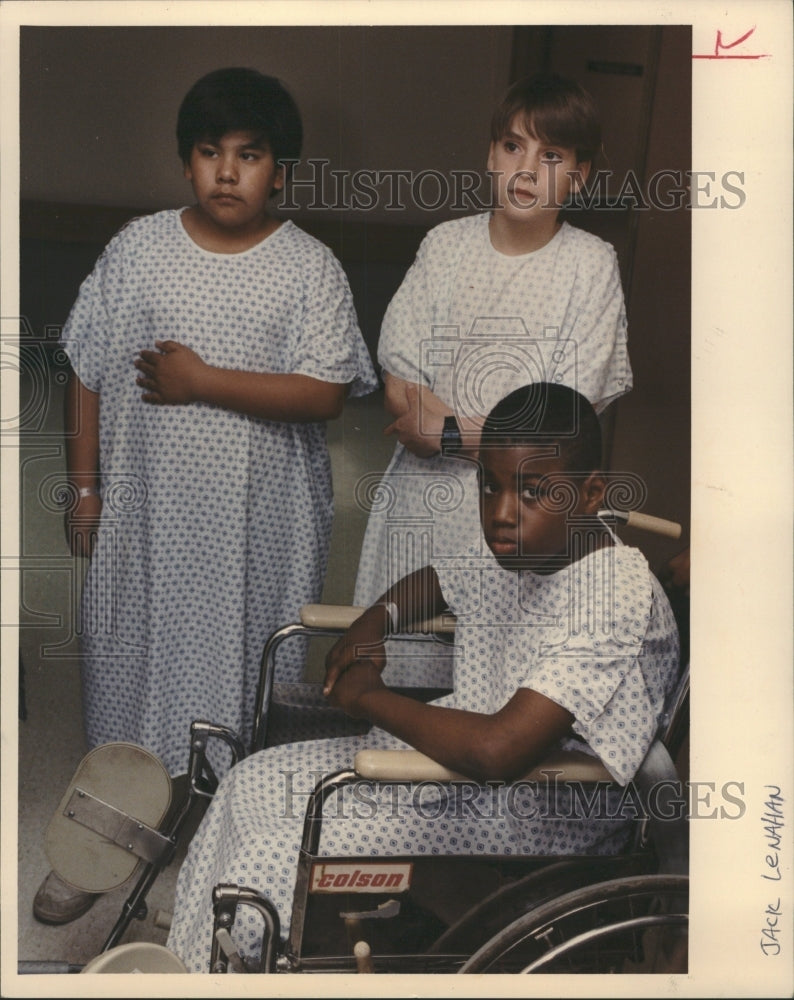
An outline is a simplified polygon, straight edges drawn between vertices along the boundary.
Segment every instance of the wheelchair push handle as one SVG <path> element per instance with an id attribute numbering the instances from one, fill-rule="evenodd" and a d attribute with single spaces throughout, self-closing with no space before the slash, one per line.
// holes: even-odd
<path id="1" fill-rule="evenodd" d="M 676 522 L 634 511 L 599 510 L 598 517 L 606 521 L 619 522 L 628 526 L 674 539 L 680 538 L 682 531 L 681 525 Z"/>

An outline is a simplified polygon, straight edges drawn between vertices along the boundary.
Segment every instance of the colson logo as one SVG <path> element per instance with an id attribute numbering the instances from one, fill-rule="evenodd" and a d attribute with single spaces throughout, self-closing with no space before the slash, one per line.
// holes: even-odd
<path id="1" fill-rule="evenodd" d="M 406 892 L 410 886 L 412 863 L 360 864 L 313 864 L 311 874 L 310 891 L 331 893 L 336 892 Z"/>

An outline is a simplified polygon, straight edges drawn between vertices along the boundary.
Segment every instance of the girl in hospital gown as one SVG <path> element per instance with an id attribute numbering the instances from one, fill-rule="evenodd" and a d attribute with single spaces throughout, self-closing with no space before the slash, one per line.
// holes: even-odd
<path id="1" fill-rule="evenodd" d="M 489 237 L 489 213 L 440 224 L 428 234 L 384 318 L 377 356 L 384 371 L 407 382 L 426 386 L 459 416 L 484 417 L 498 400 L 523 384 L 545 381 L 567 385 L 585 395 L 599 412 L 633 386 L 628 354 L 625 306 L 615 250 L 601 239 L 565 222 L 545 247 L 513 257 L 494 250 Z M 354 604 L 366 607 L 398 579 L 421 566 L 450 555 L 481 552 L 475 462 L 442 456 L 418 457 L 398 442 L 386 472 L 360 485 L 360 501 L 370 510 L 356 581 Z M 402 644 L 394 644 L 384 678 L 398 685 L 435 686 L 449 685 L 450 665 L 442 647 L 421 655 Z"/>

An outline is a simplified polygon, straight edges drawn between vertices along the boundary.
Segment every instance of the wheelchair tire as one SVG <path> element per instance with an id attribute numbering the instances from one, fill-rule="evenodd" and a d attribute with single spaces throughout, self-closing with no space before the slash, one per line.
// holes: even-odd
<path id="1" fill-rule="evenodd" d="M 641 875 L 615 879 L 578 889 L 540 905 L 505 927 L 472 955 L 459 970 L 460 974 L 481 973 L 668 973 L 686 973 L 688 918 L 688 876 Z"/>
<path id="2" fill-rule="evenodd" d="M 451 925 L 442 934 L 428 949 L 428 954 L 451 954 L 470 955 L 484 945 L 502 929 L 539 906 L 576 889 L 621 877 L 650 873 L 652 857 L 638 855 L 618 855 L 614 856 L 580 857 L 551 861 L 515 881 L 508 882 L 480 900 Z"/>

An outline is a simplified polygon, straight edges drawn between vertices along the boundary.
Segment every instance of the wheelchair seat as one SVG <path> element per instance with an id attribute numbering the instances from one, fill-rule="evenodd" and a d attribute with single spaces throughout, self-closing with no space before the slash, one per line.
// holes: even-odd
<path id="1" fill-rule="evenodd" d="M 307 804 L 289 934 L 284 942 L 264 936 L 263 961 L 255 967 L 260 971 L 351 971 L 356 968 L 355 944 L 367 954 L 367 967 L 384 972 L 416 971 L 421 972 L 477 971 L 466 966 L 470 957 L 534 909 L 590 887 L 603 886 L 607 909 L 622 914 L 631 905 L 644 914 L 637 927 L 644 935 L 653 922 L 644 908 L 661 900 L 666 922 L 677 931 L 685 920 L 688 861 L 688 835 L 685 802 L 673 759 L 687 730 L 689 672 L 687 667 L 668 698 L 658 735 L 631 784 L 642 807 L 629 848 L 619 855 L 505 856 L 451 855 L 374 857 L 328 856 L 319 850 L 325 801 L 361 780 L 378 783 L 465 783 L 467 778 L 441 766 L 416 750 L 361 750 L 350 768 L 325 777 L 316 787 Z M 549 756 L 521 780 L 529 782 L 555 781 L 592 789 L 614 784 L 614 779 L 593 754 L 561 750 Z M 270 931 L 278 936 L 278 917 L 266 896 L 228 883 L 216 886 L 216 929 L 228 929 L 237 911 L 248 905 L 267 915 Z M 211 969 L 225 972 L 229 964 L 220 941 L 214 941 Z M 458 896 L 462 901 L 459 912 L 444 912 L 439 895 Z M 381 892 L 371 892 L 376 871 L 391 879 Z M 525 959 L 510 938 L 511 964 Z M 596 891 L 588 906 L 602 905 Z M 494 963 L 489 950 L 482 962 Z M 635 883 L 646 878 L 666 881 Z M 461 889 L 473 887 L 468 897 Z"/>
<path id="2" fill-rule="evenodd" d="M 415 751 L 361 751 L 347 769 L 327 777 L 316 786 L 307 806 L 289 934 L 282 942 L 277 914 L 267 898 L 243 885 L 217 884 L 214 896 L 215 922 L 210 969 L 245 971 L 350 971 L 362 964 L 377 971 L 405 972 L 407 960 L 411 971 L 449 972 L 463 970 L 470 956 L 533 909 L 584 887 L 626 878 L 672 875 L 685 879 L 688 863 L 685 810 L 675 808 L 682 800 L 674 762 L 688 736 L 688 665 L 667 702 L 656 739 L 635 780 L 644 808 L 628 850 L 618 855 L 480 857 L 473 855 L 392 858 L 395 865 L 408 866 L 425 885 L 397 900 L 404 925 L 395 942 L 394 883 L 383 893 L 344 893 L 344 899 L 313 889 L 313 873 L 318 867 L 351 861 L 319 854 L 323 802 L 347 785 L 364 780 L 377 783 L 426 782 L 458 784 L 466 780 Z M 292 724 L 288 711 L 322 713 L 316 721 L 327 726 L 331 715 L 316 685 L 278 685 L 275 679 L 275 655 L 281 643 L 293 635 L 341 635 L 361 610 L 317 605 L 304 608 L 300 620 L 272 634 L 263 651 L 254 730 L 250 752 L 224 727 L 198 721 L 191 730 L 190 796 L 212 797 L 218 784 L 204 754 L 208 741 L 218 736 L 232 748 L 232 763 L 278 740 L 271 725 L 284 707 L 286 732 Z M 557 780 L 595 789 L 615 782 L 593 754 L 569 751 L 551 756 L 525 777 L 525 781 Z M 264 930 L 260 960 L 253 965 L 237 956 L 230 935 L 238 912 L 249 906 L 258 911 Z M 155 861 L 144 872 L 104 948 L 115 948 L 129 921 L 138 914 L 146 894 L 159 869 Z M 454 629 L 454 619 L 447 617 L 424 623 L 413 637 L 417 641 L 433 641 Z M 445 887 L 466 888 L 457 911 L 441 912 L 438 885 L 443 878 Z M 667 798 L 648 809 L 650 790 L 664 783 Z M 184 820 L 186 805 L 164 835 L 173 842 Z M 350 722 L 345 715 L 343 733 L 349 735 Z"/>

